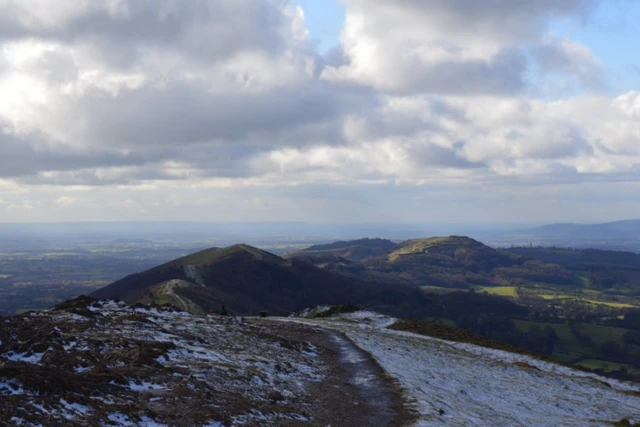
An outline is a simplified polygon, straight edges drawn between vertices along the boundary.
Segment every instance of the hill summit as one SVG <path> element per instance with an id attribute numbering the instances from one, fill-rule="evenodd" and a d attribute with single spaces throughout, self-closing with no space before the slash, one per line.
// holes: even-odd
<path id="1" fill-rule="evenodd" d="M 394 261 L 403 255 L 420 254 L 436 253 L 455 257 L 458 251 L 462 250 L 469 251 L 471 250 L 482 251 L 486 253 L 496 253 L 494 250 L 471 238 L 464 236 L 451 236 L 447 237 L 435 237 L 423 239 L 415 239 L 406 241 L 398 245 L 396 250 L 389 254 L 389 260 Z"/>
<path id="2" fill-rule="evenodd" d="M 391 283 L 402 283 L 417 286 L 435 286 L 464 289 L 480 284 L 488 285 L 499 284 L 492 272 L 495 268 L 519 266 L 525 262 L 525 258 L 489 247 L 482 243 L 469 237 L 452 235 L 447 237 L 436 237 L 408 240 L 391 246 L 387 242 L 376 239 L 359 240 L 350 242 L 339 242 L 321 247 L 312 247 L 307 250 L 284 255 L 288 259 L 298 259 L 328 270 L 364 280 Z M 366 251 L 364 249 L 363 242 L 368 244 Z M 375 248 L 375 252 L 370 249 L 371 245 Z"/>

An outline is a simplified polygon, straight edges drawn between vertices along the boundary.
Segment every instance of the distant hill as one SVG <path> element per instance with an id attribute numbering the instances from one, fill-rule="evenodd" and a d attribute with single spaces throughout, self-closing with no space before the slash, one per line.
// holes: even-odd
<path id="1" fill-rule="evenodd" d="M 420 317 L 425 314 L 425 306 L 430 302 L 420 290 L 410 286 L 380 283 L 372 283 L 340 275 L 311 265 L 296 259 L 288 260 L 247 245 L 235 245 L 227 248 L 212 248 L 169 262 L 141 273 L 131 275 L 95 292 L 91 296 L 97 298 L 119 298 L 129 303 L 143 302 L 169 303 L 191 311 L 219 311 L 223 303 L 231 313 L 252 314 L 264 310 L 274 314 L 285 314 L 309 305 L 347 303 L 370 307 L 390 314 Z"/>
<path id="2" fill-rule="evenodd" d="M 396 247 L 398 245 L 387 239 L 373 238 L 366 238 L 350 241 L 339 241 L 328 244 L 316 245 L 309 247 L 303 251 L 320 251 L 342 249 L 352 247 L 363 247 L 380 250 L 390 250 Z"/>
<path id="3" fill-rule="evenodd" d="M 516 247 L 504 250 L 510 253 L 543 261 L 548 264 L 555 264 L 560 266 L 575 275 L 581 277 L 588 287 L 603 290 L 609 290 L 616 289 L 636 293 L 640 291 L 640 254 L 632 252 L 595 249 L 573 249 L 549 247 Z"/>
<path id="4" fill-rule="evenodd" d="M 515 247 L 503 249 L 504 251 L 521 256 L 536 258 L 543 261 L 577 269 L 596 268 L 635 269 L 640 270 L 640 254 L 627 251 L 618 251 L 595 249 L 579 249 L 548 247 Z"/>
<path id="5" fill-rule="evenodd" d="M 351 248 L 356 246 L 355 242 L 337 242 L 335 248 L 323 251 L 306 251 L 289 254 L 287 258 L 300 259 L 326 269 L 370 281 L 412 284 L 418 286 L 435 286 L 464 289 L 477 285 L 488 286 L 498 286 L 503 284 L 503 278 L 493 273 L 496 268 L 516 266 L 527 271 L 525 258 L 489 247 L 473 239 L 463 236 L 450 236 L 409 240 L 392 246 L 388 245 L 378 256 L 363 258 L 344 251 L 345 248 Z"/>
<path id="6" fill-rule="evenodd" d="M 555 245 L 563 247 L 604 249 L 613 250 L 623 250 L 640 252 L 640 220 L 625 220 L 620 221 L 596 224 L 580 224 L 566 223 L 554 224 L 533 228 L 519 230 L 507 233 L 500 239 L 503 243 L 531 244 L 545 246 Z"/>
<path id="7" fill-rule="evenodd" d="M 553 224 L 520 231 L 525 232 L 530 232 L 536 234 L 567 234 L 574 235 L 578 233 L 592 236 L 619 237 L 628 237 L 630 233 L 636 236 L 640 236 L 640 220 L 625 220 L 612 222 L 595 224 L 585 224 L 565 223 Z"/>
<path id="8" fill-rule="evenodd" d="M 372 239 L 366 238 L 352 241 L 338 241 L 333 243 L 320 245 L 315 245 L 298 252 L 286 254 L 285 258 L 296 258 L 300 259 L 321 258 L 328 260 L 335 258 L 344 258 L 352 261 L 356 260 L 360 261 L 365 259 L 384 255 L 389 253 L 396 249 L 398 245 L 389 240 L 376 238 Z"/>

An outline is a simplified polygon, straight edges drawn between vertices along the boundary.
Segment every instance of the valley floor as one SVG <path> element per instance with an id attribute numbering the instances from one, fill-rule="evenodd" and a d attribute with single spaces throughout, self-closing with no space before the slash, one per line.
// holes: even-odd
<path id="1" fill-rule="evenodd" d="M 521 355 L 466 344 L 449 342 L 410 333 L 385 329 L 393 320 L 373 313 L 361 312 L 349 315 L 342 315 L 342 319 L 317 320 L 307 319 L 279 319 L 288 322 L 293 321 L 335 330 L 343 333 L 359 347 L 372 355 L 387 373 L 401 384 L 414 409 L 419 412 L 418 426 L 610 426 L 625 419 L 632 423 L 640 421 L 640 387 L 615 381 Z"/>

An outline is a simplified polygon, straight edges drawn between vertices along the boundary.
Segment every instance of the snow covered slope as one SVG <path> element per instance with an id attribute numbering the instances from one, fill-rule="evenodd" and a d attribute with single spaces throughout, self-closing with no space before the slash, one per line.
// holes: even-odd
<path id="1" fill-rule="evenodd" d="M 622 383 L 525 356 L 461 343 L 450 342 L 405 332 L 384 329 L 392 319 L 372 312 L 354 312 L 327 319 L 285 319 L 334 329 L 344 333 L 361 348 L 371 354 L 387 372 L 399 381 L 420 414 L 417 426 L 580 426 L 609 426 L 624 419 L 640 423 L 640 388 L 631 384 Z"/>

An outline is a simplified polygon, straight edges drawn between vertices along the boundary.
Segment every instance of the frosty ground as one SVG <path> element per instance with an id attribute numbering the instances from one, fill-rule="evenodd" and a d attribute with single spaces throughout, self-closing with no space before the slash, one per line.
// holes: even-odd
<path id="1" fill-rule="evenodd" d="M 283 322 L 292 321 L 333 329 L 342 332 L 358 346 L 373 356 L 386 372 L 401 384 L 408 399 L 419 414 L 416 426 L 610 426 L 625 419 L 631 423 L 640 422 L 640 390 L 638 386 L 604 378 L 526 356 L 462 343 L 450 342 L 406 332 L 385 329 L 395 320 L 375 313 L 361 311 L 348 314 L 342 314 L 325 319 L 278 319 Z M 300 313 L 303 317 L 311 313 Z"/>
<path id="2" fill-rule="evenodd" d="M 247 321 L 239 317 L 199 316 L 167 308 L 147 307 L 130 307 L 121 302 L 78 299 L 56 309 L 0 319 L 0 425 L 36 426 L 327 426 L 371 425 L 372 418 L 386 425 L 403 425 L 412 420 L 409 411 L 405 409 L 396 386 L 367 355 L 337 333 L 310 326 L 275 324 L 259 320 Z M 353 366 L 343 360 L 356 354 L 360 373 L 365 369 L 370 388 L 361 387 Z"/>
<path id="3" fill-rule="evenodd" d="M 610 426 L 619 421 L 640 422 L 640 389 L 634 385 L 611 380 L 517 354 L 386 329 L 396 320 L 373 312 L 361 311 L 311 319 L 332 313 L 330 306 L 303 311 L 298 318 L 265 319 L 194 315 L 169 308 L 131 307 L 117 301 L 96 301 L 81 298 L 50 310 L 0 319 L 0 425 L 35 426 L 334 426 Z"/>

